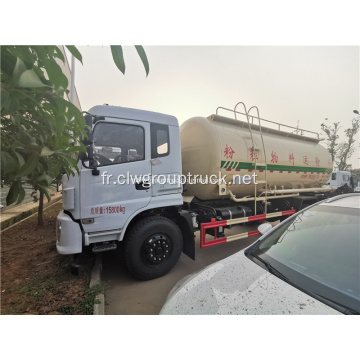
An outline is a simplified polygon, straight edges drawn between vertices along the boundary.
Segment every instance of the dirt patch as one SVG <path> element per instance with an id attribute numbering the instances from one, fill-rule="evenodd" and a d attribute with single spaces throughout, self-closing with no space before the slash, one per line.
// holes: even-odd
<path id="1" fill-rule="evenodd" d="M 28 219 L 10 229 L 4 231 L 1 235 L 1 314 L 92 314 L 95 295 L 100 289 L 89 290 L 89 285 L 91 270 L 94 259 L 92 253 L 81 255 L 76 261 L 82 265 L 82 270 L 79 275 L 72 275 L 70 271 L 71 260 L 69 256 L 59 255 L 56 250 L 56 218 L 62 207 L 61 201 L 50 208 L 44 210 L 44 224 L 41 228 L 37 226 L 37 216 Z"/>

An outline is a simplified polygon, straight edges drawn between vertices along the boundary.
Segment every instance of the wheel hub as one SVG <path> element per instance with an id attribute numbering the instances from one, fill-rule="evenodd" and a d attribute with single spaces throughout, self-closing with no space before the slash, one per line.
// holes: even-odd
<path id="1" fill-rule="evenodd" d="M 143 247 L 143 254 L 145 261 L 153 265 L 157 265 L 162 263 L 166 261 L 169 257 L 171 253 L 171 242 L 169 238 L 164 234 L 157 234 L 153 235 L 146 240 Z"/>

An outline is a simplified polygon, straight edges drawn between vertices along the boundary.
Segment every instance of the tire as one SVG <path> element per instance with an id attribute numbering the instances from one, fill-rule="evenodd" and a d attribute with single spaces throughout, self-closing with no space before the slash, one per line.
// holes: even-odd
<path id="1" fill-rule="evenodd" d="M 158 216 L 153 216 L 142 219 L 131 228 L 125 238 L 124 243 L 124 252 L 126 265 L 130 273 L 136 278 L 140 280 L 151 280 L 162 276 L 168 273 L 175 265 L 179 259 L 182 251 L 183 243 L 182 234 L 178 226 L 172 221 L 166 218 Z"/>

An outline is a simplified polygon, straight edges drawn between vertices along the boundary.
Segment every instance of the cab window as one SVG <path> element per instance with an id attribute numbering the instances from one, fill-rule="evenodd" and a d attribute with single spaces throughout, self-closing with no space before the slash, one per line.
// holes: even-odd
<path id="1" fill-rule="evenodd" d="M 145 135 L 144 130 L 141 126 L 121 124 L 111 123 L 98 123 L 95 127 L 93 136 L 94 150 L 94 158 L 100 166 L 125 163 L 137 161 L 145 159 Z"/>
<path id="2" fill-rule="evenodd" d="M 164 125 L 156 124 L 151 124 L 151 158 L 155 158 L 167 156 L 169 153 L 169 133 L 168 126 Z"/>

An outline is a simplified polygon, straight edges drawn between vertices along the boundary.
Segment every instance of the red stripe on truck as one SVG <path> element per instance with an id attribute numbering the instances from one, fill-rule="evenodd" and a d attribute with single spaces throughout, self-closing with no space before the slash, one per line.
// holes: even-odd
<path id="1" fill-rule="evenodd" d="M 217 238 L 218 228 L 221 227 L 227 226 L 228 222 L 227 220 L 217 221 L 213 217 L 209 223 L 204 223 L 200 224 L 200 247 L 202 248 L 224 243 L 228 241 L 227 237 Z M 289 216 L 297 212 L 293 209 L 291 210 L 283 211 L 279 213 L 275 213 L 263 214 L 251 216 L 247 218 L 247 222 L 255 221 L 259 220 L 263 220 L 269 217 L 270 218 L 275 216 L 273 215 L 280 216 Z M 206 238 L 206 229 L 214 228 L 214 233 L 215 238 L 211 240 L 206 241 L 205 236 Z M 253 231 L 243 233 L 248 237 L 252 236 L 259 235 L 258 229 Z"/>
<path id="2" fill-rule="evenodd" d="M 266 214 L 259 214 L 261 215 L 256 215 L 248 217 L 248 221 L 250 222 L 251 221 L 261 220 L 266 219 Z"/>
<path id="3" fill-rule="evenodd" d="M 284 211 L 282 212 L 282 216 L 291 215 L 296 213 L 296 210 L 287 210 L 289 211 Z"/>

